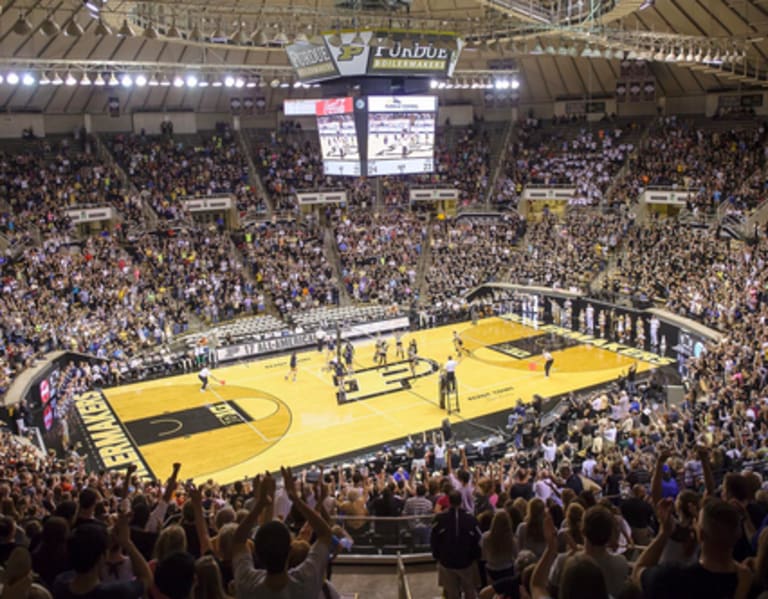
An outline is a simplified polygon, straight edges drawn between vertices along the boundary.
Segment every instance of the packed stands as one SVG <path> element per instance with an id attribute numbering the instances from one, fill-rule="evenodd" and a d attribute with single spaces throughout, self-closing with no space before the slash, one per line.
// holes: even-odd
<path id="1" fill-rule="evenodd" d="M 766 176 L 764 146 L 766 138 L 766 126 L 763 122 L 697 121 L 670 116 L 661 118 L 655 122 L 633 158 L 625 176 L 617 187 L 615 201 L 635 200 L 640 190 L 650 187 L 672 187 L 682 190 L 691 190 L 692 197 L 688 207 L 692 210 L 713 213 L 721 203 L 727 202 L 736 209 L 746 211 L 756 206 L 763 198 Z"/>
<path id="2" fill-rule="evenodd" d="M 629 225 L 629 221 L 616 214 L 601 214 L 588 211 L 571 210 L 561 223 L 553 214 L 546 213 L 542 221 L 529 224 L 523 251 L 511 265 L 507 276 L 510 281 L 523 284 L 540 285 L 564 289 L 586 290 L 593 279 L 606 267 L 609 256 L 616 247 Z"/>
<path id="3" fill-rule="evenodd" d="M 185 196 L 206 196 L 214 194 L 231 194 L 235 196 L 238 208 L 241 213 L 251 210 L 264 212 L 266 208 L 265 199 L 260 197 L 249 181 L 247 163 L 234 136 L 228 128 L 224 127 L 212 134 L 150 136 L 142 134 L 121 134 L 109 139 L 110 150 L 145 199 L 161 217 L 171 220 L 184 218 L 184 210 L 180 200 Z"/>
<path id="4" fill-rule="evenodd" d="M 34 570 L 36 592 L 64 598 L 81 585 L 123 596 L 188 597 L 194 580 L 210 575 L 223 595 L 259 596 L 259 580 L 284 573 L 286 561 L 325 573 L 329 557 L 347 551 L 432 551 L 440 573 L 478 567 L 484 577 L 469 584 L 472 592 L 485 585 L 485 596 L 506 597 L 521 584 L 536 597 L 555 596 L 577 576 L 591 577 L 590 597 L 619 597 L 629 587 L 650 597 L 751 597 L 766 592 L 765 561 L 768 554 L 768 489 L 765 482 L 768 447 L 768 374 L 764 345 L 767 242 L 763 230 L 754 244 L 717 240 L 711 230 L 688 229 L 673 221 L 634 224 L 627 214 L 572 207 L 561 222 L 551 213 L 526 228 L 516 216 L 488 219 L 472 217 L 430 224 L 421 216 L 390 206 L 379 212 L 353 207 L 333 216 L 329 226 L 340 257 L 341 281 L 324 246 L 325 230 L 313 221 L 268 221 L 233 236 L 242 262 L 226 233 L 192 228 L 145 234 L 128 243 L 106 233 L 76 245 L 66 238 L 66 227 L 53 224 L 41 245 L 2 262 L 0 386 L 5 390 L 14 376 L 45 351 L 62 347 L 101 357 L 99 365 L 71 364 L 64 369 L 60 408 L 65 414 L 75 394 L 131 379 L 130 372 L 157 370 L 185 355 L 163 347 L 197 319 L 209 324 L 249 315 L 219 329 L 226 343 L 285 333 L 284 320 L 258 314 L 273 304 L 284 318 L 305 330 L 391 316 L 391 303 L 406 305 L 416 298 L 417 273 L 430 238 L 431 263 L 425 266 L 430 297 L 445 300 L 493 278 L 583 291 L 613 260 L 612 293 L 656 299 L 667 309 L 720 330 L 725 337 L 689 362 L 684 401 L 669 405 L 659 373 L 649 377 L 621 376 L 615 384 L 562 400 L 557 418 L 545 419 L 536 404 L 510 406 L 506 441 L 493 437 L 460 444 L 445 431 L 431 431 L 350 464 L 326 465 L 315 477 L 283 471 L 280 487 L 271 474 L 226 486 L 216 481 L 182 485 L 183 458 L 164 483 L 138 479 L 132 472 L 88 472 L 76 452 L 57 460 L 4 431 L 1 446 L 0 523 L 6 573 L 21 562 L 24 576 L 4 583 L 12 590 Z M 684 170 L 653 166 L 644 148 L 633 172 L 645 186 L 644 169 L 659 175 L 654 181 L 684 185 L 691 164 L 701 165 L 694 140 L 708 140 L 729 166 L 744 160 L 743 176 L 760 168 L 752 142 L 725 132 L 722 144 L 676 126 L 668 132 Z M 585 197 L 595 201 L 603 192 L 620 136 L 607 132 L 604 139 L 614 137 L 603 166 L 591 161 L 602 142 L 579 132 L 559 155 L 540 164 L 558 178 L 578 171 Z M 51 202 L 27 193 L 19 175 L 37 160 L 22 153 L 21 163 L 5 156 L 3 181 L 10 187 L 7 231 L 18 228 L 13 218 L 41 218 L 36 202 Z M 206 193 L 235 174 L 205 174 L 206 156 L 152 141 L 150 162 L 167 160 L 197 173 L 198 193 Z M 142 182 L 165 216 L 177 216 L 173 195 L 192 180 L 182 173 L 174 184 L 157 172 Z M 734 180 L 712 163 L 694 182 L 708 203 L 716 190 L 727 196 Z M 312 598 L 333 585 L 317 576 L 303 588 Z M 76 179 L 63 164 L 62 190 L 77 196 Z M 379 305 L 336 307 L 342 285 L 351 300 Z M 314 534 L 292 554 L 288 549 L 304 528 Z M 130 157 L 141 154 L 132 141 L 121 140 Z M 454 592 L 450 577 L 439 577 L 447 593 Z M 253 554 L 273 572 L 254 568 Z M 113 566 L 98 574 L 105 553 Z M 158 353 L 151 363 L 141 350 Z M 718 587 L 713 596 L 702 581 Z M 372 520 L 404 516 L 403 521 Z"/>
<path id="5" fill-rule="evenodd" d="M 383 304 L 408 304 L 415 298 L 418 261 L 427 237 L 426 224 L 417 216 L 410 212 L 393 209 L 383 212 L 373 212 L 360 209 L 350 209 L 339 217 L 334 224 L 334 234 L 341 261 L 342 282 L 349 296 L 360 302 L 371 302 Z"/>
<path id="6" fill-rule="evenodd" d="M 496 279 L 508 269 L 519 256 L 514 247 L 524 232 L 524 224 L 515 212 L 503 217 L 469 216 L 454 220 L 438 221 L 431 226 L 431 262 L 426 277 L 431 299 L 435 301 L 453 301 L 461 297 L 478 285 Z"/>
<path id="7" fill-rule="evenodd" d="M 39 140 L 27 140 L 6 145 L 5 151 L 0 156 L 0 194 L 5 204 L 0 225 L 1 231 L 12 236 L 23 235 L 34 228 L 43 236 L 69 234 L 71 226 L 69 219 L 61 210 L 87 206 L 110 205 L 116 208 L 122 219 L 135 223 L 141 220 L 140 208 L 136 198 L 131 198 L 122 187 L 114 171 L 96 156 L 91 141 L 84 135 L 75 140 L 68 137 Z"/>
<path id="8" fill-rule="evenodd" d="M 268 136 L 258 132 L 250 132 L 251 143 L 255 150 L 254 160 L 277 210 L 295 210 L 295 192 L 323 189 L 344 189 L 348 191 L 350 205 L 358 206 L 375 202 L 376 189 L 371 179 L 349 177 L 327 176 L 323 173 L 322 158 L 316 136 L 300 130 L 282 128 Z M 409 202 L 408 190 L 412 186 L 444 186 L 459 189 L 461 202 L 464 206 L 484 202 L 490 171 L 490 142 L 487 132 L 474 128 L 457 128 L 451 131 L 437 132 L 435 152 L 435 173 L 402 177 L 382 177 L 380 182 L 383 204 L 405 207 Z"/>
<path id="9" fill-rule="evenodd" d="M 253 230 L 246 231 L 238 240 L 239 248 L 258 288 L 269 294 L 274 305 L 282 316 L 286 316 L 294 312 L 323 305 L 338 303 L 339 293 L 336 275 L 324 252 L 322 230 L 310 221 L 302 223 L 292 220 L 272 223 L 263 222 Z"/>
<path id="10" fill-rule="evenodd" d="M 576 189 L 572 203 L 580 204 L 599 204 L 614 178 L 634 150 L 638 137 L 638 125 L 631 122 L 570 123 L 563 125 L 554 123 L 545 125 L 537 119 L 528 119 L 517 128 L 517 140 L 507 152 L 504 166 L 494 191 L 497 202 L 504 203 L 508 196 L 518 196 L 523 187 L 530 184 L 552 186 L 568 186 Z"/>

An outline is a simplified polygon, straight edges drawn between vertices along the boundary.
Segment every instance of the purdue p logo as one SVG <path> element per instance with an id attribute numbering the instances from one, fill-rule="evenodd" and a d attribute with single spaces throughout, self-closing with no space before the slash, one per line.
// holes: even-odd
<path id="1" fill-rule="evenodd" d="M 349 61 L 353 60 L 353 58 L 362 54 L 364 50 L 363 46 L 344 45 L 340 47 L 340 51 L 336 61 Z"/>

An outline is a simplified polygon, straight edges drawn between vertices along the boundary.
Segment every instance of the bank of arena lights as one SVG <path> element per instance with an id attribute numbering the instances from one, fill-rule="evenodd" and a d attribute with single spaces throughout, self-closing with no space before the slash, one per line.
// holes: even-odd
<path id="1" fill-rule="evenodd" d="M 156 87 L 160 86 L 192 89 L 213 87 L 217 88 L 224 87 L 236 90 L 263 87 L 269 79 L 255 73 L 180 72 L 166 71 L 145 72 L 128 69 L 122 70 L 99 71 L 72 65 L 72 70 L 13 70 L 0 73 L 1 77 L 0 84 L 31 86 L 89 86 L 122 88 L 127 89 L 135 87 Z M 320 86 L 294 82 L 294 78 L 278 75 L 276 87 L 284 87 L 292 85 L 297 88 L 307 89 Z"/>
<path id="2" fill-rule="evenodd" d="M 430 80 L 430 89 L 439 91 L 446 90 L 497 90 L 502 91 L 519 89 L 520 83 L 516 76 L 490 77 L 492 76 L 477 76 L 479 77 L 460 78 L 456 78 L 452 80 Z"/>

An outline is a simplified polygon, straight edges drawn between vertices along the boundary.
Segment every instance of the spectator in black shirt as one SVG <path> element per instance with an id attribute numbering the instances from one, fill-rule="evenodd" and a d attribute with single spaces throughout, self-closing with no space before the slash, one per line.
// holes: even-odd
<path id="1" fill-rule="evenodd" d="M 733 552 L 741 533 L 741 514 L 737 508 L 719 499 L 712 499 L 706 502 L 699 516 L 697 528 L 701 549 L 700 559 L 692 565 L 665 564 L 656 566 L 674 527 L 672 499 L 664 499 L 659 504 L 657 512 L 661 527 L 659 534 L 636 562 L 633 574 L 634 580 L 640 584 L 646 596 L 656 599 L 722 599 L 726 597 L 748 596 L 752 581 L 750 572 L 734 560 Z"/>
<path id="2" fill-rule="evenodd" d="M 93 524 L 105 527 L 104 523 L 95 518 L 97 504 L 101 501 L 101 496 L 97 490 L 89 487 L 81 491 L 78 498 L 78 510 L 73 529 L 86 524 Z"/>
<path id="3" fill-rule="evenodd" d="M 16 538 L 16 525 L 13 519 L 4 515 L 0 517 L 0 566 L 5 566 L 5 564 L 13 550 L 17 547 Z"/>
<path id="4" fill-rule="evenodd" d="M 520 468 L 515 475 L 515 479 L 510 489 L 509 494 L 510 499 L 522 498 L 526 500 L 530 500 L 534 496 L 532 483 L 526 469 Z"/>
<path id="5" fill-rule="evenodd" d="M 631 528 L 633 540 L 637 545 L 645 545 L 650 542 L 652 535 L 650 527 L 654 515 L 654 511 L 647 499 L 647 493 L 646 488 L 642 485 L 637 484 L 632 487 L 632 495 L 627 499 L 622 502 L 620 507 L 622 515 Z"/>

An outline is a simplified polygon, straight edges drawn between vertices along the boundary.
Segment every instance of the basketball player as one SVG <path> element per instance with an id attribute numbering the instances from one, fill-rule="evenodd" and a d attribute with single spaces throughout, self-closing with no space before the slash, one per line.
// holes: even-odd
<path id="1" fill-rule="evenodd" d="M 340 389 L 344 389 L 344 383 L 346 372 L 344 367 L 342 363 L 335 359 L 334 359 L 331 364 L 334 373 L 336 378 L 336 382 L 339 388 Z"/>
<path id="2" fill-rule="evenodd" d="M 408 350 L 409 356 L 416 356 L 418 353 L 417 343 L 415 338 L 412 338 L 409 343 L 409 348 Z"/>
<path id="3" fill-rule="evenodd" d="M 354 373 L 353 361 L 354 357 L 354 347 L 351 342 L 352 341 L 347 340 L 343 352 L 346 370 L 350 373 Z"/>
<path id="4" fill-rule="evenodd" d="M 384 366 L 386 369 L 388 362 L 388 342 L 383 338 L 381 342 L 380 359 L 380 366 Z"/>
<path id="5" fill-rule="evenodd" d="M 594 308 L 592 304 L 588 304 L 586 308 L 586 325 L 587 333 L 593 336 L 595 327 L 594 312 Z"/>
<path id="6" fill-rule="evenodd" d="M 203 366 L 203 367 L 197 377 L 201 380 L 202 385 L 200 389 L 201 392 L 205 392 L 207 389 L 208 381 L 210 374 L 210 372 L 207 366 Z"/>
<path id="7" fill-rule="evenodd" d="M 327 348 L 326 360 L 329 364 L 329 370 L 330 368 L 330 364 L 335 356 L 335 339 L 329 334 L 326 339 L 326 350 Z"/>
<path id="8" fill-rule="evenodd" d="M 396 359 L 405 359 L 405 355 L 404 351 L 402 338 L 403 334 L 402 331 L 395 331 L 394 335 L 396 347 Z"/>
<path id="9" fill-rule="evenodd" d="M 465 353 L 469 353 L 464 347 L 463 341 L 460 337 L 457 331 L 453 331 L 453 342 L 456 352 L 460 356 Z"/>
<path id="10" fill-rule="evenodd" d="M 293 351 L 290 358 L 290 367 L 289 374 L 285 375 L 285 380 L 289 380 L 288 379 L 290 375 L 292 379 L 292 382 L 296 382 L 297 372 L 297 356 L 296 351 Z"/>
<path id="11" fill-rule="evenodd" d="M 408 350 L 408 358 L 410 369 L 412 374 L 412 378 L 416 376 L 416 366 L 418 362 L 418 357 L 416 353 L 416 347 L 414 343 L 410 343 Z"/>
<path id="12" fill-rule="evenodd" d="M 659 334 L 660 322 L 656 315 L 653 315 L 650 320 L 650 337 L 652 349 L 658 347 L 659 341 Z"/>
<path id="13" fill-rule="evenodd" d="M 549 378 L 550 371 L 554 361 L 552 354 L 546 349 L 543 353 L 543 357 L 545 361 L 545 378 Z"/>

